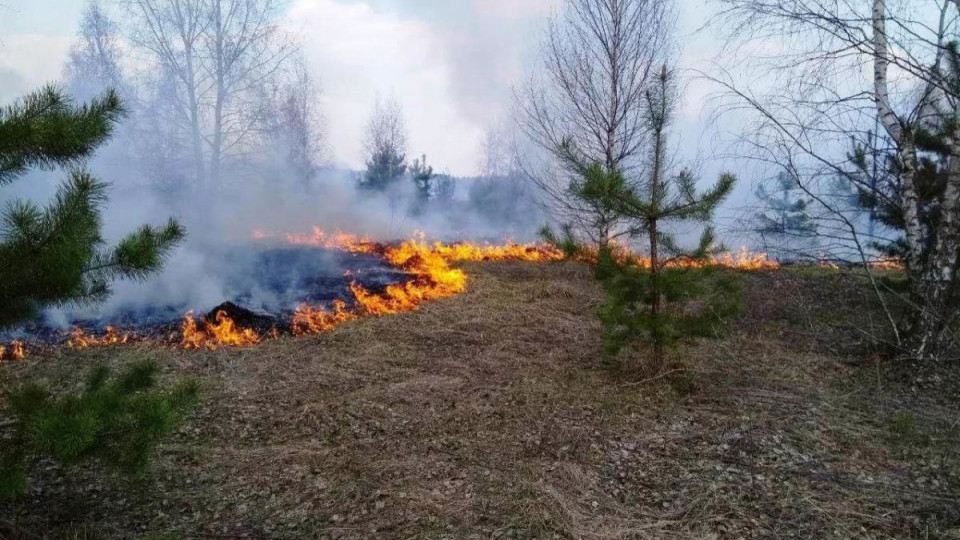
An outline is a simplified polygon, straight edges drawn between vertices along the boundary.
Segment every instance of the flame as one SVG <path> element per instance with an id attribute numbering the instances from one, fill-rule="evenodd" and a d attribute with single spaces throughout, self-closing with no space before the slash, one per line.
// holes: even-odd
<path id="1" fill-rule="evenodd" d="M 347 251 L 353 253 L 377 253 L 379 245 L 368 237 L 363 237 L 343 232 L 339 230 L 332 234 L 327 234 L 322 228 L 314 227 L 311 234 L 300 235 L 288 234 L 284 237 L 288 243 L 295 245 L 309 246 Z"/>
<path id="2" fill-rule="evenodd" d="M 480 245 L 472 243 L 460 243 L 448 245 L 437 242 L 433 246 L 434 251 L 446 260 L 451 262 L 470 261 L 519 261 L 542 262 L 559 260 L 564 257 L 563 253 L 555 247 L 543 244 L 518 244 L 511 242 L 501 245 L 492 245 L 488 244 Z"/>
<path id="3" fill-rule="evenodd" d="M 347 308 L 347 304 L 340 299 L 334 302 L 332 311 L 314 308 L 307 305 L 301 305 L 296 311 L 293 318 L 292 331 L 294 335 L 314 334 L 331 330 L 346 322 L 357 318 L 357 314 Z"/>
<path id="4" fill-rule="evenodd" d="M 870 262 L 868 264 L 871 269 L 878 270 L 889 270 L 902 271 L 906 269 L 906 266 L 903 261 L 894 259 L 883 259 Z"/>
<path id="5" fill-rule="evenodd" d="M 411 240 L 395 245 L 381 245 L 368 238 L 339 232 L 330 235 L 315 227 L 310 235 L 285 235 L 289 243 L 380 255 L 390 264 L 406 271 L 412 277 L 407 283 L 390 285 L 382 292 L 374 293 L 355 281 L 349 285 L 354 298 L 354 307 L 349 309 L 346 302 L 336 301 L 330 310 L 303 305 L 294 313 L 292 329 L 295 336 L 328 331 L 346 322 L 365 316 L 385 316 L 416 310 L 423 302 L 459 295 L 467 289 L 467 276 L 463 270 L 450 266 L 456 262 L 491 261 L 520 261 L 541 262 L 561 260 L 564 256 L 560 250 L 545 244 L 521 244 L 510 242 L 500 245 L 469 243 L 446 244 L 439 242 L 428 244 L 423 233 L 417 233 Z M 736 253 L 722 255 L 707 261 L 680 259 L 669 262 L 672 267 L 695 267 L 718 266 L 747 270 L 778 269 L 779 263 L 768 259 L 765 254 L 753 254 L 744 248 Z M 649 267 L 650 259 L 635 256 L 624 248 L 623 256 L 639 265 Z"/>
<path id="6" fill-rule="evenodd" d="M 455 296 L 466 291 L 468 276 L 462 269 L 453 267 L 453 262 L 514 261 L 543 262 L 562 260 L 565 254 L 553 246 L 535 243 L 525 244 L 509 242 L 499 245 L 464 242 L 452 244 L 437 242 L 428 245 L 424 233 L 418 233 L 410 240 L 397 244 L 380 244 L 369 238 L 339 231 L 329 234 L 315 226 L 310 234 L 287 234 L 282 237 L 290 244 L 381 256 L 390 264 L 405 271 L 410 279 L 404 283 L 390 285 L 381 292 L 372 292 L 355 281 L 349 285 L 354 298 L 352 304 L 338 299 L 328 308 L 300 305 L 291 320 L 291 334 L 298 336 L 329 331 L 345 323 L 362 317 L 391 315 L 416 310 L 425 302 Z M 191 310 L 182 319 L 179 346 L 189 350 L 215 350 L 225 347 L 253 346 L 264 340 L 255 330 L 239 328 L 225 311 L 218 311 L 212 320 L 198 321 Z M 763 270 L 779 268 L 779 263 L 769 260 L 764 253 L 752 254 L 744 248 L 736 253 L 727 253 L 706 261 L 687 259 L 672 260 L 667 265 L 673 267 L 692 267 L 719 266 L 744 270 Z M 67 345 L 76 349 L 125 344 L 140 337 L 119 332 L 116 327 L 106 326 L 104 335 L 92 337 L 79 328 L 71 332 Z M 24 343 L 15 341 L 8 347 L 0 346 L 0 360 L 24 358 Z M 643 267 L 650 267 L 650 260 L 636 255 L 622 245 L 618 252 L 623 259 Z M 262 231 L 253 231 L 252 239 L 265 240 L 276 236 Z M 275 339 L 281 333 L 274 327 L 266 337 Z M 587 253 L 582 259 L 595 261 L 596 255 Z"/>
<path id="7" fill-rule="evenodd" d="M 25 358 L 25 351 L 24 342 L 15 340 L 10 343 L 9 347 L 0 344 L 0 361 L 9 360 L 19 360 Z"/>
<path id="8" fill-rule="evenodd" d="M 673 267 L 685 267 L 694 268 L 715 267 L 751 271 L 780 269 L 780 265 L 777 261 L 768 259 L 766 253 L 752 253 L 744 247 L 735 253 L 725 253 L 714 256 L 706 261 L 683 259 L 672 261 L 666 266 Z M 644 266 L 649 267 L 649 259 Z"/>
<path id="9" fill-rule="evenodd" d="M 98 336 L 87 335 L 82 328 L 75 328 L 70 334 L 70 338 L 67 342 L 68 346 L 75 349 L 85 349 L 93 347 L 98 347 L 127 344 L 134 337 L 130 334 L 121 334 L 115 326 L 106 326 L 104 335 Z"/>
<path id="10" fill-rule="evenodd" d="M 233 320 L 222 310 L 215 314 L 214 321 L 204 320 L 202 329 L 199 327 L 192 311 L 184 315 L 181 328 L 182 329 L 181 348 L 193 350 L 205 349 L 210 350 L 216 350 L 222 347 L 234 347 L 255 345 L 261 341 L 260 337 L 254 330 L 238 328 Z"/>

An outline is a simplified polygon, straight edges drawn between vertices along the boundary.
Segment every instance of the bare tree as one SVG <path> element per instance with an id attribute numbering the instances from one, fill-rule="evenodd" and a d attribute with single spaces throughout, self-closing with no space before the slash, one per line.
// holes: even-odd
<path id="1" fill-rule="evenodd" d="M 258 90 L 275 78 L 294 51 L 294 46 L 279 30 L 274 22 L 278 14 L 278 6 L 276 0 L 206 0 L 206 7 L 210 21 L 205 38 L 208 53 L 201 57 L 203 68 L 212 82 L 212 114 L 210 132 L 206 139 L 209 146 L 211 178 L 216 185 L 220 180 L 221 163 L 225 155 L 241 150 L 258 132 L 263 123 L 264 110 L 258 103 Z"/>
<path id="2" fill-rule="evenodd" d="M 718 24 L 726 31 L 735 29 L 731 50 L 769 50 L 774 42 L 782 44 L 774 53 L 748 59 L 746 63 L 712 78 L 728 90 L 725 110 L 749 117 L 744 142 L 750 155 L 785 169 L 798 186 L 817 203 L 821 211 L 818 227 L 870 269 L 871 245 L 892 233 L 901 243 L 910 285 L 908 316 L 900 322 L 887 310 L 899 345 L 916 357 L 930 357 L 941 351 L 955 318 L 958 253 L 960 246 L 960 111 L 954 65 L 960 5 L 956 0 L 915 0 L 895 6 L 884 0 L 865 2 L 838 2 L 831 0 L 719 0 L 723 8 Z M 839 181 L 842 190 L 876 199 L 895 214 L 896 230 L 879 233 L 863 225 L 835 193 Z M 940 193 L 925 196 L 919 173 L 933 154 L 921 142 L 939 136 L 945 181 Z M 937 206 L 937 220 L 926 219 L 929 205 Z M 752 84 L 740 82 L 747 75 Z"/>
<path id="3" fill-rule="evenodd" d="M 542 53 L 542 74 L 534 77 L 517 95 L 521 129 L 550 159 L 559 170 L 546 174 L 527 169 L 544 193 L 547 205 L 557 218 L 571 223 L 598 242 L 605 242 L 617 233 L 617 217 L 606 209 L 571 196 L 568 188 L 577 175 L 566 166 L 562 148 L 569 145 L 578 149 L 584 159 L 602 164 L 608 171 L 618 170 L 632 181 L 644 158 L 649 132 L 644 120 L 644 97 L 658 71 L 670 55 L 674 13 L 670 0 L 564 0 L 561 14 L 550 21 Z"/>
<path id="4" fill-rule="evenodd" d="M 480 158 L 478 163 L 481 175 L 487 177 L 510 177 L 518 175 L 521 171 L 521 165 L 514 138 L 510 132 L 506 123 L 502 123 L 488 129 L 484 134 L 479 150 Z"/>
<path id="5" fill-rule="evenodd" d="M 129 34 L 136 47 L 147 56 L 147 68 L 173 77 L 177 88 L 173 94 L 182 123 L 187 127 L 197 181 L 201 185 L 218 186 L 224 159 L 244 153 L 265 134 L 267 109 L 261 99 L 265 89 L 277 78 L 297 47 L 277 28 L 278 3 L 274 0 L 123 0 L 128 12 Z"/>
<path id="6" fill-rule="evenodd" d="M 99 1 L 92 0 L 82 16 L 78 40 L 71 49 L 68 62 L 64 70 L 64 75 L 72 97 L 79 100 L 86 100 L 108 89 L 113 89 L 127 101 L 130 93 L 121 67 L 122 57 L 119 28 L 102 7 Z"/>
<path id="7" fill-rule="evenodd" d="M 202 53 L 203 40 L 209 21 L 205 15 L 204 0 L 130 0 L 125 3 L 130 17 L 128 35 L 135 46 L 148 55 L 147 62 L 153 65 L 149 67 L 159 75 L 170 77 L 175 86 L 167 96 L 175 100 L 175 108 L 178 113 L 176 120 L 181 121 L 187 129 L 196 182 L 201 185 L 206 182 L 206 172 L 202 121 L 204 88 L 209 84 L 201 70 L 199 58 Z"/>
<path id="8" fill-rule="evenodd" d="M 320 107 L 321 90 L 308 71 L 301 58 L 297 60 L 285 80 L 274 87 L 270 98 L 272 110 L 268 116 L 271 123 L 271 135 L 278 150 L 285 154 L 286 161 L 294 170 L 301 180 L 308 181 L 314 177 L 319 166 L 326 158 L 327 150 L 324 120 Z"/>
<path id="9" fill-rule="evenodd" d="M 367 155 L 373 155 L 377 153 L 390 152 L 400 155 L 406 154 L 408 137 L 406 123 L 402 107 L 394 97 L 384 100 L 378 97 L 375 101 L 371 114 L 365 127 L 363 146 Z"/>

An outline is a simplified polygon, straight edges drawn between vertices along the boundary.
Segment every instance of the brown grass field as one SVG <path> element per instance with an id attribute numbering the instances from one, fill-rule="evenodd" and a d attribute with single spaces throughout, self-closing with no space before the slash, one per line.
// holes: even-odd
<path id="1" fill-rule="evenodd" d="M 201 405 L 173 438 L 162 445 L 147 477 L 129 481 L 95 466 L 71 469 L 41 466 L 28 499 L 0 506 L 0 538 L 511 539 L 743 539 L 960 538 L 960 370 L 955 366 L 902 366 L 884 361 L 864 344 L 883 324 L 860 277 L 847 273 L 798 269 L 742 276 L 744 311 L 718 339 L 697 342 L 673 352 L 679 371 L 655 379 L 643 374 L 643 349 L 630 353 L 620 368 L 600 365 L 599 328 L 594 313 L 601 296 L 587 269 L 577 264 L 468 264 L 471 281 L 466 295 L 427 304 L 418 312 L 350 323 L 328 334 L 299 339 L 285 338 L 253 348 L 199 353 L 134 347 L 60 353 L 7 366 L 0 381 L 5 388 L 37 376 L 66 388 L 80 384 L 81 373 L 96 362 L 121 363 L 146 356 L 158 359 L 168 376 L 192 375 L 203 385 Z"/>

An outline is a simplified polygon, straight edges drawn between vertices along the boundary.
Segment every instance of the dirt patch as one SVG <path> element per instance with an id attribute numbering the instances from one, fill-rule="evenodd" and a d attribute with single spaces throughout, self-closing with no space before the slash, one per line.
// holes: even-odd
<path id="1" fill-rule="evenodd" d="M 727 335 L 677 351 L 694 375 L 695 392 L 681 398 L 669 384 L 624 379 L 599 364 L 599 329 L 593 314 L 601 298 L 588 269 L 576 264 L 470 264 L 467 294 L 427 305 L 418 312 L 354 322 L 317 337 L 278 340 L 250 349 L 191 354 L 178 351 L 114 349 L 71 353 L 9 367 L 4 384 L 39 375 L 68 387 L 82 368 L 98 361 L 122 363 L 135 356 L 154 355 L 170 376 L 195 375 L 204 387 L 202 406 L 171 442 L 164 445 L 149 476 L 131 484 L 95 469 L 43 469 L 28 500 L 0 507 L 1 522 L 32 537 L 58 537 L 93 530 L 95 538 L 128 538 L 167 532 L 186 538 L 935 538 L 960 537 L 960 466 L 950 425 L 957 416 L 956 400 L 920 400 L 910 387 L 882 377 L 878 388 L 873 367 L 854 368 L 816 337 L 832 324 L 829 318 L 809 316 L 798 326 L 796 297 L 782 292 L 818 287 L 789 272 L 744 279 L 746 314 Z"/>

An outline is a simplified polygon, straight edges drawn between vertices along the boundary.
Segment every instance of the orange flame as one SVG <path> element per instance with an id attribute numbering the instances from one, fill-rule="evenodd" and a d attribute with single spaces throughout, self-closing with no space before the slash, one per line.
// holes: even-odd
<path id="1" fill-rule="evenodd" d="M 434 251 L 446 260 L 451 262 L 470 261 L 519 261 L 542 262 L 559 260 L 564 257 L 563 253 L 554 247 L 544 244 L 518 244 L 511 242 L 501 245 L 461 243 L 446 245 L 438 242 L 433 245 Z"/>
<path id="2" fill-rule="evenodd" d="M 388 263 L 407 272 L 411 278 L 405 283 L 390 285 L 381 293 L 371 292 L 355 281 L 349 285 L 354 298 L 354 308 L 339 299 L 328 309 L 300 305 L 292 317 L 291 333 L 298 336 L 323 332 L 364 316 L 385 316 L 415 310 L 426 301 L 450 297 L 463 293 L 467 287 L 467 275 L 463 270 L 450 266 L 456 262 L 497 261 L 518 261 L 541 262 L 562 260 L 565 255 L 555 247 L 544 244 L 521 244 L 510 242 L 500 245 L 468 243 L 444 244 L 438 241 L 429 246 L 421 232 L 415 238 L 397 245 L 380 244 L 368 238 L 339 231 L 329 234 L 315 227 L 310 235 L 286 234 L 287 243 L 382 256 Z M 185 314 L 182 321 L 179 345 L 188 350 L 214 350 L 224 347 L 253 346 L 264 339 L 254 330 L 241 328 L 223 311 L 218 311 L 212 320 L 197 321 L 192 311 Z M 679 259 L 670 262 L 668 266 L 694 268 L 716 266 L 746 270 L 762 270 L 779 268 L 779 263 L 767 259 L 765 254 L 753 254 L 742 248 L 738 253 L 728 253 L 706 261 Z M 136 338 L 130 334 L 121 334 L 114 326 L 107 326 L 102 336 L 91 336 L 78 327 L 72 333 L 67 345 L 76 349 L 125 344 Z M 9 348 L 0 345 L 0 360 L 24 358 L 24 343 L 14 341 Z M 644 267 L 650 267 L 650 259 L 636 256 L 622 247 L 620 256 Z M 259 240 L 272 238 L 267 232 L 255 231 L 252 238 Z M 267 337 L 276 338 L 280 334 L 275 327 Z"/>
<path id="3" fill-rule="evenodd" d="M 313 308 L 307 305 L 301 305 L 296 311 L 293 318 L 292 331 L 294 335 L 314 334 L 331 330 L 346 322 L 357 318 L 357 314 L 348 309 L 346 303 L 340 300 L 334 302 L 332 311 Z"/>
<path id="4" fill-rule="evenodd" d="M 216 350 L 225 346 L 229 347 L 250 346 L 260 342 L 261 338 L 254 330 L 238 328 L 233 320 L 222 310 L 216 313 L 213 322 L 204 319 L 202 329 L 199 327 L 192 311 L 184 315 L 182 326 L 181 348 L 193 350 L 207 349 Z"/>
<path id="5" fill-rule="evenodd" d="M 25 351 L 24 342 L 15 340 L 10 343 L 9 347 L 0 344 L 0 361 L 13 360 L 22 360 L 25 356 Z"/>
<path id="6" fill-rule="evenodd" d="M 67 343 L 68 346 L 75 349 L 85 349 L 93 347 L 100 347 L 126 344 L 130 342 L 133 336 L 129 334 L 122 334 L 113 326 L 106 326 L 104 335 L 100 336 L 87 335 L 84 330 L 78 327 L 73 330 Z"/>
<path id="7" fill-rule="evenodd" d="M 404 284 L 389 285 L 383 294 L 372 294 L 359 284 L 351 283 L 350 288 L 363 312 L 370 315 L 380 316 L 415 310 L 425 301 L 449 297 L 462 293 L 466 288 L 467 276 L 462 270 L 450 267 L 448 259 L 420 239 L 385 248 L 384 258 L 394 266 L 404 269 L 413 276 L 412 280 Z"/>
<path id="8" fill-rule="evenodd" d="M 352 253 L 375 253 L 378 249 L 378 244 L 368 237 L 363 237 L 338 231 L 330 235 L 318 227 L 314 227 L 312 233 L 304 235 L 288 234 L 285 237 L 288 243 L 295 245 L 309 246 L 348 251 Z"/>

